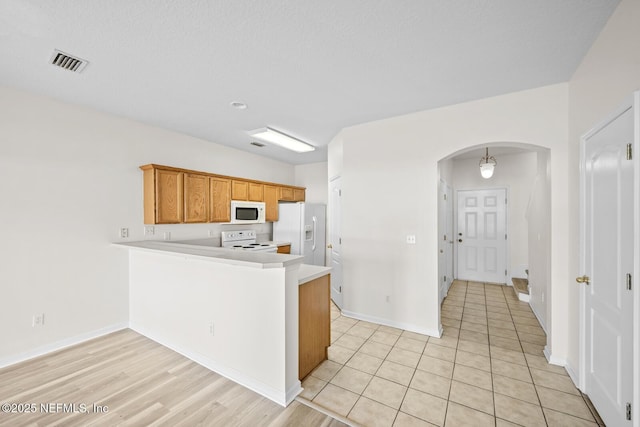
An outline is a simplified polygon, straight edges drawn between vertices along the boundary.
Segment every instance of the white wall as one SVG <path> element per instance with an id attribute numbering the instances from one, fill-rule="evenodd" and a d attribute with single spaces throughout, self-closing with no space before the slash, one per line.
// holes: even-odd
<path id="1" fill-rule="evenodd" d="M 0 366 L 48 350 L 59 345 L 126 325 L 128 318 L 128 263 L 126 253 L 109 245 L 118 239 L 119 227 L 129 227 L 130 240 L 143 240 L 142 172 L 138 168 L 141 164 L 156 163 L 294 185 L 294 166 L 209 142 L 12 89 L 0 87 L 0 191 L 3 201 L 0 216 L 3 231 L 0 246 L 0 282 L 3 295 L 0 301 Z M 172 239 L 206 237 L 209 229 L 219 232 L 222 225 L 190 225 L 157 226 L 156 239 L 166 230 L 172 233 Z M 32 315 L 45 312 L 45 326 L 32 328 Z M 262 232 L 269 232 L 271 225 L 264 225 Z"/>
<path id="2" fill-rule="evenodd" d="M 548 155 L 547 151 L 540 151 L 536 153 L 537 159 L 537 169 L 534 183 L 526 211 L 529 263 L 529 281 L 530 303 L 542 326 L 546 331 L 550 314 L 550 308 L 549 299 L 551 282 L 550 277 L 550 266 L 551 262 L 549 250 L 550 244 L 550 220 L 549 216 L 550 208 L 550 183 Z"/>
<path id="3" fill-rule="evenodd" d="M 569 91 L 570 114 L 569 119 L 570 145 L 570 157 L 569 172 L 570 186 L 573 190 L 569 195 L 569 213 L 572 218 L 579 218 L 579 184 L 579 143 L 580 137 L 601 121 L 616 108 L 634 91 L 640 89 L 640 50 L 637 45 L 640 38 L 640 2 L 636 0 L 622 0 L 595 42 L 570 80 Z M 578 373 L 579 353 L 578 335 L 579 327 L 579 287 L 575 285 L 574 278 L 583 274 L 579 269 L 579 236 L 578 221 L 571 221 L 570 226 L 570 273 L 568 279 L 571 283 L 566 308 L 569 313 L 569 370 Z"/>
<path id="4" fill-rule="evenodd" d="M 328 162 L 317 162 L 319 163 L 314 163 L 295 166 L 295 185 L 299 186 L 306 187 L 306 195 L 305 200 L 309 203 L 316 203 L 327 204 L 328 194 Z"/>
<path id="5" fill-rule="evenodd" d="M 507 205 L 508 235 L 508 275 L 505 279 L 507 284 L 511 285 L 511 277 L 526 277 L 524 271 L 528 263 L 528 243 L 527 222 L 525 216 L 536 173 L 537 157 L 536 152 L 527 152 L 522 154 L 497 156 L 498 164 L 491 179 L 485 179 L 481 177 L 478 165 L 479 159 L 454 159 L 453 166 L 454 211 L 457 211 L 457 191 L 462 190 L 496 188 L 506 188 L 508 201 Z"/>
<path id="6" fill-rule="evenodd" d="M 438 161 L 470 146 L 491 143 L 524 143 L 549 148 L 551 157 L 552 195 L 552 277 L 558 300 L 566 304 L 568 253 L 568 223 L 567 148 L 568 84 L 550 86 L 412 114 L 344 129 L 330 145 L 330 154 L 334 143 L 342 145 L 343 207 L 343 250 L 345 307 L 354 314 L 412 330 L 437 335 L 439 326 L 439 309 L 437 283 L 437 219 Z M 552 349 L 562 358 L 566 357 L 568 336 L 552 335 Z M 406 234 L 416 234 L 416 245 L 406 245 Z M 566 324 L 566 316 L 558 315 L 553 320 Z M 335 169 L 330 156 L 329 171 Z"/>

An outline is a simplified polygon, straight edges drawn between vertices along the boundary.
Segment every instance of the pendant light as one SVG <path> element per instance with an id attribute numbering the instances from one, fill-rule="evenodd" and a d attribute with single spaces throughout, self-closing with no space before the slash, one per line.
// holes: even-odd
<path id="1" fill-rule="evenodd" d="M 487 179 L 491 178 L 494 172 L 494 169 L 497 164 L 496 160 L 493 156 L 489 156 L 488 148 L 487 146 L 485 156 L 481 157 L 479 164 L 481 175 L 483 178 Z"/>

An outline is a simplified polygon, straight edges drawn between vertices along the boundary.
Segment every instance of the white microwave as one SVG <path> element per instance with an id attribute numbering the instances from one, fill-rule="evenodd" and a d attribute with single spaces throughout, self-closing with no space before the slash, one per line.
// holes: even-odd
<path id="1" fill-rule="evenodd" d="M 243 201 L 231 200 L 231 223 L 240 224 L 265 223 L 265 202 L 259 202 Z"/>

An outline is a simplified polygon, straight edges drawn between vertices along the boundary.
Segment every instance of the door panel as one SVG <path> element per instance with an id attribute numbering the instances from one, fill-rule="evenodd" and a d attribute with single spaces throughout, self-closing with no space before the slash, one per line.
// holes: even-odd
<path id="1" fill-rule="evenodd" d="M 336 305 L 341 309 L 343 305 L 343 280 L 341 254 L 342 254 L 341 247 L 341 180 L 339 176 L 330 182 L 331 200 L 331 211 L 329 241 L 331 248 L 331 298 Z"/>
<path id="2" fill-rule="evenodd" d="M 632 291 L 626 288 L 626 278 L 633 270 L 633 162 L 627 159 L 627 145 L 633 138 L 633 115 L 630 109 L 584 140 L 583 186 L 584 190 L 583 271 L 590 280 L 585 286 L 585 336 L 586 392 L 607 425 L 631 425 L 631 421 L 626 420 L 626 405 L 632 398 L 632 328 L 633 304 Z"/>
<path id="3" fill-rule="evenodd" d="M 457 277 L 462 280 L 469 280 L 483 282 L 504 283 L 506 279 L 506 189 L 492 189 L 490 190 L 472 190 L 458 191 L 458 271 Z"/>
<path id="4" fill-rule="evenodd" d="M 439 253 L 438 265 L 439 273 L 439 298 L 441 303 L 446 296 L 449 288 L 453 280 L 453 261 L 452 257 L 453 247 L 453 211 L 451 195 L 451 188 L 444 180 L 440 180 L 438 203 L 438 233 L 439 237 L 438 241 Z"/>

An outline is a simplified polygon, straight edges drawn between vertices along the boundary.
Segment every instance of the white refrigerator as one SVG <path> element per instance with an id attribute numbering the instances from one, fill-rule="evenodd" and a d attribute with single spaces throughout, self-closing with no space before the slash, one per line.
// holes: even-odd
<path id="1" fill-rule="evenodd" d="M 301 202 L 295 203 L 279 203 L 279 220 L 273 223 L 273 240 L 279 242 L 291 242 L 291 254 L 304 256 L 303 263 L 308 264 L 323 266 L 325 265 L 325 239 L 326 207 L 322 204 L 312 204 Z"/>

